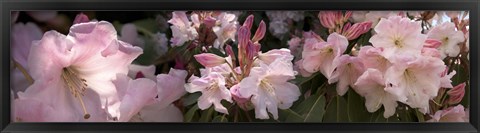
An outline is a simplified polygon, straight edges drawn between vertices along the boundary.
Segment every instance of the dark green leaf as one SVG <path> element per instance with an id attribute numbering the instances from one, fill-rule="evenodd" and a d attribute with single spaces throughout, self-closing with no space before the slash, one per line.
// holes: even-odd
<path id="1" fill-rule="evenodd" d="M 228 122 L 228 119 L 223 115 L 217 115 L 217 117 L 216 115 L 212 121 L 213 122 Z"/>
<path id="2" fill-rule="evenodd" d="M 348 94 L 348 107 L 347 105 L 348 115 L 350 119 L 350 122 L 368 122 L 373 114 L 368 112 L 365 106 L 365 99 L 363 98 L 359 95 L 352 89 L 349 89 Z"/>
<path id="3" fill-rule="evenodd" d="M 338 95 L 334 97 L 327 107 L 327 109 L 324 118 L 324 122 L 347 122 L 349 121 L 347 109 L 347 104 L 344 98 Z"/>
<path id="4" fill-rule="evenodd" d="M 201 96 L 201 93 L 199 92 L 195 92 L 197 93 L 193 93 L 188 95 L 183 98 L 183 106 L 189 106 L 197 102 L 199 97 Z"/>
<path id="5" fill-rule="evenodd" d="M 198 106 L 196 105 L 194 105 L 191 109 L 190 108 L 184 116 L 184 121 L 187 122 L 192 122 L 193 118 L 196 113 L 197 109 L 198 111 Z"/>
<path id="6" fill-rule="evenodd" d="M 209 122 L 212 118 L 214 111 L 214 107 L 210 107 L 209 109 L 205 110 L 203 110 L 200 117 L 199 122 Z"/>

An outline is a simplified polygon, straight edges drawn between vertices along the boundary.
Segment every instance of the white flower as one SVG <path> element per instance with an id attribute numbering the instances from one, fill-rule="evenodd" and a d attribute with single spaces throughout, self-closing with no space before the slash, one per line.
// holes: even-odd
<path id="1" fill-rule="evenodd" d="M 171 40 L 172 44 L 171 43 L 172 47 L 175 46 L 181 46 L 186 42 L 192 40 L 194 40 L 198 35 L 197 31 L 196 30 L 192 25 L 192 22 L 189 21 L 186 15 L 186 12 L 184 11 L 176 11 L 172 13 L 173 15 L 171 20 L 167 21 L 173 25 L 170 27 L 172 30 L 172 36 L 173 36 Z"/>
<path id="2" fill-rule="evenodd" d="M 233 102 L 232 97 L 230 92 L 226 87 L 225 77 L 220 73 L 216 72 L 210 72 L 205 75 L 204 74 L 201 78 L 194 76 L 193 75 L 190 79 L 190 83 L 185 84 L 185 88 L 187 92 L 192 93 L 200 91 L 203 94 L 199 97 L 198 102 L 198 107 L 203 110 L 207 109 L 213 104 L 215 108 L 216 111 L 226 114 L 228 114 L 228 110 L 221 104 L 221 100 L 225 100 L 229 102 Z"/>
<path id="3" fill-rule="evenodd" d="M 455 30 L 455 26 L 456 25 L 451 22 L 446 22 L 432 28 L 427 34 L 429 39 L 434 39 L 438 40 L 442 42 L 442 45 L 438 48 L 441 52 L 441 58 L 443 59 L 448 56 L 451 57 L 456 57 L 460 52 L 460 48 L 458 44 L 464 41 L 465 40 L 464 35 L 461 31 L 457 31 Z"/>
<path id="4" fill-rule="evenodd" d="M 422 30 L 420 22 L 413 22 L 407 18 L 403 18 L 399 16 L 394 16 L 387 19 L 382 18 L 378 25 L 374 29 L 377 34 L 376 34 L 370 38 L 369 42 L 371 42 L 374 47 L 379 48 L 384 48 L 382 55 L 389 60 L 392 61 L 392 57 L 399 54 L 403 54 L 407 55 L 414 56 L 420 55 L 423 45 L 426 39 L 426 35 L 422 34 L 421 31 Z"/>
<path id="5" fill-rule="evenodd" d="M 293 64 L 288 60 L 278 59 L 269 65 L 260 62 L 260 66 L 252 68 L 250 75 L 241 81 L 239 91 L 241 96 L 247 98 L 251 97 L 251 103 L 255 106 L 255 110 L 256 118 L 263 119 L 268 119 L 269 117 L 267 110 L 271 113 L 274 119 L 278 119 L 278 108 L 283 109 L 287 109 L 292 106 L 293 102 L 297 100 L 300 95 L 299 87 L 286 81 L 294 78 Z"/>

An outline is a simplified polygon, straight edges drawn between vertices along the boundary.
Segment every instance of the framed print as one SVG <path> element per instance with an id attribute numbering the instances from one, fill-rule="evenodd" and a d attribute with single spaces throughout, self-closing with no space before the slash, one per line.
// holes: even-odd
<path id="1" fill-rule="evenodd" d="M 92 132 L 116 131 L 147 132 L 165 131 L 190 132 L 254 131 L 277 132 L 359 131 L 404 132 L 478 132 L 478 51 L 478 26 L 479 2 L 474 0 L 406 1 L 338 1 L 334 2 L 302 0 L 224 1 L 215 0 L 201 1 L 102 1 L 13 1 L 7 0 L 1 2 L 2 26 L 2 79 L 1 132 L 65 132 L 69 131 Z"/>

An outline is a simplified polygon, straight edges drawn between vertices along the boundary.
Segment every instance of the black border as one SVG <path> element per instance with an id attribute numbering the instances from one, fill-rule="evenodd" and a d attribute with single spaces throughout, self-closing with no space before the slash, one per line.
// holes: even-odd
<path id="1" fill-rule="evenodd" d="M 1 116 L 0 125 L 1 132 L 70 132 L 74 131 L 91 132 L 133 132 L 143 131 L 147 132 L 160 131 L 173 132 L 171 131 L 190 132 L 290 132 L 296 131 L 307 132 L 332 131 L 349 132 L 358 131 L 381 132 L 478 132 L 479 123 L 478 108 L 480 104 L 478 97 L 480 96 L 478 82 L 479 71 L 477 70 L 479 61 L 478 48 L 478 38 L 480 38 L 478 23 L 479 25 L 478 17 L 480 13 L 479 9 L 480 5 L 478 0 L 391 0 L 387 1 L 377 0 L 339 0 L 335 1 L 319 0 L 202 0 L 195 1 L 191 0 L 164 0 L 160 1 L 146 0 L 115 0 L 105 0 L 101 1 L 89 0 L 72 0 L 68 1 L 56 0 L 45 0 L 41 1 L 29 0 L 4 0 L 0 2 L 1 25 L 0 29 L 2 34 L 0 40 L 3 44 L 1 48 L 0 61 L 2 64 L 0 67 L 0 73 L 3 78 L 0 80 L 0 84 L 3 88 L 0 92 L 0 112 Z M 9 87 L 10 73 L 10 12 L 16 10 L 132 10 L 245 10 L 470 10 L 470 47 L 471 67 L 470 74 L 471 78 L 470 109 L 470 123 L 336 123 L 225 123 L 10 123 L 10 91 Z"/>

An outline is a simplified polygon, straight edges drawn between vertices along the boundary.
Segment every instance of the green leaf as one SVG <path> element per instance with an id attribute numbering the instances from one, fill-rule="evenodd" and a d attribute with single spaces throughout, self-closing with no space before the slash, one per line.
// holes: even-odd
<path id="1" fill-rule="evenodd" d="M 224 116 L 226 115 L 218 115 L 214 117 L 212 121 L 213 122 L 228 122 L 228 119 Z"/>
<path id="2" fill-rule="evenodd" d="M 189 106 L 197 102 L 199 97 L 201 96 L 201 93 L 199 92 L 195 92 L 197 93 L 193 93 L 188 95 L 183 98 L 183 106 Z"/>
<path id="3" fill-rule="evenodd" d="M 199 109 L 197 105 L 193 106 L 191 109 L 190 108 L 184 116 L 184 121 L 187 122 L 192 122 L 193 119 L 195 115 L 197 110 Z"/>
<path id="4" fill-rule="evenodd" d="M 342 97 L 337 95 L 337 96 L 334 97 L 327 107 L 327 108 L 323 121 L 326 122 L 347 122 L 349 121 L 347 109 L 347 105 L 346 100 Z"/>
<path id="5" fill-rule="evenodd" d="M 424 114 L 419 111 L 417 110 L 419 109 L 415 109 L 415 113 L 417 118 L 419 122 L 425 122 Z"/>
<path id="6" fill-rule="evenodd" d="M 373 114 L 368 112 L 365 106 L 365 99 L 363 98 L 359 95 L 352 89 L 349 89 L 348 94 L 348 104 L 347 108 L 348 112 L 348 115 L 350 119 L 350 122 L 368 122 Z"/>
<path id="7" fill-rule="evenodd" d="M 203 110 L 199 120 L 199 122 L 209 122 L 212 118 L 214 111 L 214 107 L 210 107 L 209 109 L 205 110 Z"/>
<path id="8" fill-rule="evenodd" d="M 285 110 L 288 114 L 288 115 L 285 121 L 288 122 L 321 122 L 323 118 L 325 111 L 325 107 L 326 101 L 324 96 L 322 95 L 312 95 L 304 101 L 294 108 L 294 110 L 291 109 Z"/>

